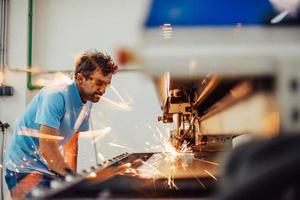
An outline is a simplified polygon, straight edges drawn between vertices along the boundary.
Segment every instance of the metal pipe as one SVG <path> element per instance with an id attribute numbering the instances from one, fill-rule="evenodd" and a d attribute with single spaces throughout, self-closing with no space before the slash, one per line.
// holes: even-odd
<path id="1" fill-rule="evenodd" d="M 4 29 L 3 25 L 4 15 L 4 1 L 1 1 L 0 8 L 1 12 L 0 19 L 0 72 L 3 72 L 3 55 L 2 57 L 3 53 L 3 33 Z"/>
<path id="2" fill-rule="evenodd" d="M 7 32 L 8 28 L 7 30 L 8 24 L 7 26 L 8 22 L 8 14 L 9 0 L 5 0 L 5 9 L 4 24 L 4 34 L 3 39 L 4 37 L 3 48 L 3 70 L 7 63 L 7 56 L 6 58 L 7 52 Z"/>
<path id="3" fill-rule="evenodd" d="M 0 73 L 3 73 L 4 71 L 4 50 L 5 44 L 4 39 L 5 41 L 5 37 L 4 33 L 6 32 L 5 26 L 5 22 L 6 18 L 5 19 L 6 12 L 5 14 L 6 8 L 5 9 L 6 4 L 6 0 L 1 0 L 0 9 L 1 12 L 0 17 Z M 3 130 L 0 152 L 0 159 L 1 157 L 0 164 L 2 165 L 0 168 L 0 198 L 1 200 L 4 199 L 4 185 L 3 187 L 4 181 L 4 165 L 3 167 L 4 145 L 5 139 L 4 134 L 5 136 L 4 130 L 5 132 L 4 126 L 2 129 L 2 123 L 0 120 L 0 132 L 2 132 Z M 0 81 L 0 85 L 2 84 Z"/>
<path id="4" fill-rule="evenodd" d="M 7 43 L 7 28 L 8 16 L 8 12 L 9 0 L 2 0 L 1 3 L 0 12 L 1 10 L 0 21 L 0 72 L 3 75 L 6 64 Z M 3 82 L 3 79 L 2 80 Z"/>
<path id="5" fill-rule="evenodd" d="M 29 70 L 27 73 L 27 88 L 30 90 L 40 89 L 43 88 L 37 85 L 33 85 L 32 82 L 32 72 L 30 71 L 32 67 L 32 33 L 33 15 L 33 0 L 28 0 L 28 36 L 27 61 L 27 65 Z"/>

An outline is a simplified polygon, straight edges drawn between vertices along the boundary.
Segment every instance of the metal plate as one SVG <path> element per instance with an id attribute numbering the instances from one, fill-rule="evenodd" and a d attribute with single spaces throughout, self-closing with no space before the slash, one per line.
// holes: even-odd
<path id="1" fill-rule="evenodd" d="M 99 198 L 104 196 L 108 198 L 130 198 L 134 197 L 147 198 L 155 198 L 160 197 L 164 198 L 193 197 L 205 197 L 211 193 L 215 185 L 217 178 L 218 163 L 214 162 L 214 155 L 206 155 L 201 157 L 195 158 L 193 153 L 134 153 L 120 159 L 114 159 L 92 172 L 90 172 L 81 178 L 58 190 L 49 189 L 43 195 L 38 197 L 39 199 L 66 198 Z"/>

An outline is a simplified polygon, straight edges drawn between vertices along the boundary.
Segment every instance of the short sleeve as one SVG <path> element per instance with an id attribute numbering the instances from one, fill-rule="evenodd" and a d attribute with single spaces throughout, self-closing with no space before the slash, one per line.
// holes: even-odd
<path id="1" fill-rule="evenodd" d="M 58 93 L 51 93 L 47 94 L 41 95 L 37 109 L 35 121 L 35 123 L 48 126 L 52 128 L 59 129 L 61 121 L 64 115 L 65 111 L 65 103 L 62 94 Z"/>

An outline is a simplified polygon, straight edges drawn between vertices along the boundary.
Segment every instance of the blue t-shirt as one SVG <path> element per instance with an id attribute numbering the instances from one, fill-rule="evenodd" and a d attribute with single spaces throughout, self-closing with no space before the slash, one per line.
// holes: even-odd
<path id="1" fill-rule="evenodd" d="M 17 172 L 28 173 L 35 171 L 46 173 L 50 173 L 47 163 L 42 157 L 39 152 L 39 138 L 50 137 L 42 133 L 39 133 L 40 125 L 44 125 L 59 130 L 59 137 L 53 138 L 59 140 L 60 144 L 62 145 L 69 141 L 76 131 L 87 131 L 89 128 L 89 118 L 91 107 L 91 102 L 83 103 L 80 97 L 76 82 L 71 83 L 73 84 L 65 84 L 48 86 L 42 89 L 33 99 L 27 107 L 24 114 L 20 119 L 13 134 L 11 143 L 7 152 L 5 161 L 7 169 Z"/>

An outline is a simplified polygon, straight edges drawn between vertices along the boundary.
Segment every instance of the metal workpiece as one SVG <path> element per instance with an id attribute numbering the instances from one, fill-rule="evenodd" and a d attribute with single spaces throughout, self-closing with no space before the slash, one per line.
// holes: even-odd
<path id="1" fill-rule="evenodd" d="M 105 194 L 108 198 L 129 198 L 133 197 L 146 198 L 166 197 L 170 198 L 187 197 L 204 197 L 210 194 L 214 189 L 218 179 L 218 169 L 219 163 L 217 163 L 215 154 L 205 155 L 196 158 L 192 152 L 175 154 L 171 153 L 158 153 L 140 153 L 126 154 L 119 160 L 115 158 L 116 161 L 111 163 L 106 167 L 99 168 L 89 174 L 84 174 L 81 178 L 70 181 L 61 187 L 52 187 L 43 191 L 43 195 L 39 194 L 32 195 L 36 199 L 41 199 L 68 198 L 72 199 L 91 198 L 97 198 Z"/>

